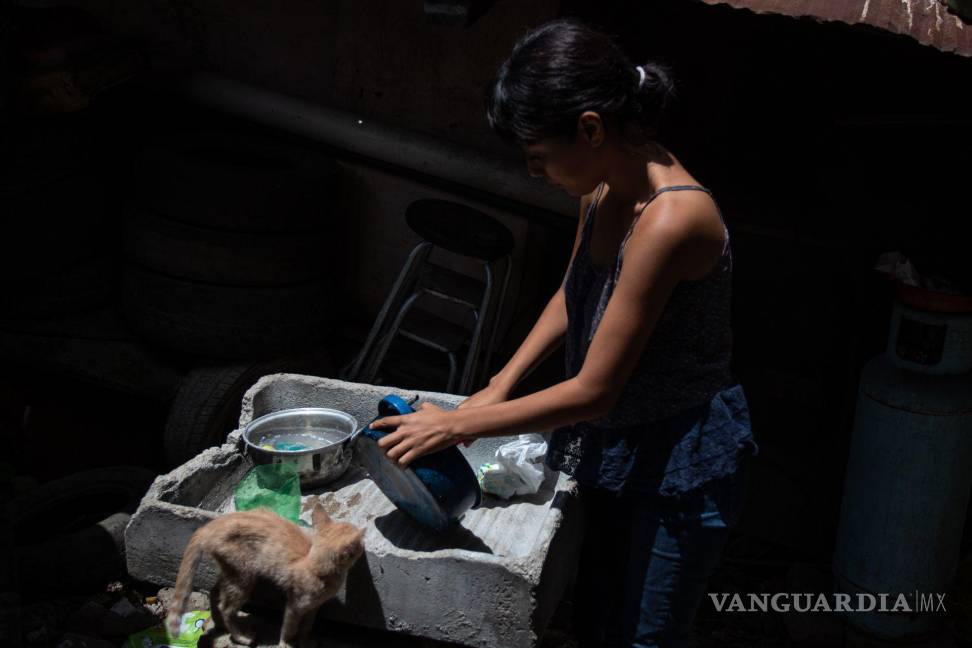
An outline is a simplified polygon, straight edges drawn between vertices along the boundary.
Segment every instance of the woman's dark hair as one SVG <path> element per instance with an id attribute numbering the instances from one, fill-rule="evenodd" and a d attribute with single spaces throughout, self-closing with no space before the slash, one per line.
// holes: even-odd
<path id="1" fill-rule="evenodd" d="M 560 19 L 543 24 L 527 34 L 516 43 L 510 56 L 500 67 L 486 94 L 486 113 L 491 128 L 505 139 L 521 144 L 538 141 L 550 137 L 571 137 L 576 133 L 578 117 L 585 111 L 596 111 L 608 127 L 619 126 L 625 139 L 638 145 L 657 138 L 659 123 L 666 107 L 675 93 L 670 71 L 664 66 L 652 61 L 642 64 L 646 79 L 639 85 L 640 72 L 609 36 L 576 20 Z"/>

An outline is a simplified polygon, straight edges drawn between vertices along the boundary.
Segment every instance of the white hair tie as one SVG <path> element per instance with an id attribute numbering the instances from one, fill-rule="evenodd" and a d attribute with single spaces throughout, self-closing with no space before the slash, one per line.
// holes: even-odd
<path id="1" fill-rule="evenodd" d="M 639 81 L 638 86 L 640 90 L 645 81 L 646 77 L 646 73 L 643 67 L 639 65 L 636 68 L 639 74 Z"/>

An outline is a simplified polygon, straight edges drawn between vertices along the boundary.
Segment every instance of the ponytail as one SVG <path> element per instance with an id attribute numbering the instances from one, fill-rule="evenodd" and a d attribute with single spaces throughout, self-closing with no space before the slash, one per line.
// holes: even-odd
<path id="1" fill-rule="evenodd" d="M 658 138 L 660 126 L 667 109 L 676 97 L 675 85 L 670 68 L 657 62 L 649 61 L 635 68 L 635 85 L 634 100 L 630 116 L 629 127 L 634 126 L 635 133 L 630 133 L 631 137 L 640 143 Z"/>

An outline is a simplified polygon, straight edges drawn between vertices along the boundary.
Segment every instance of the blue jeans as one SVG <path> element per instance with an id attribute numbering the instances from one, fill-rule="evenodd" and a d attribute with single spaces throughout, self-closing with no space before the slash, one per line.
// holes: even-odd
<path id="1" fill-rule="evenodd" d="M 648 647 L 679 648 L 687 645 L 691 624 L 706 590 L 708 578 L 720 560 L 730 529 L 739 520 L 750 458 L 744 453 L 737 471 L 678 496 L 626 494 L 620 497 L 606 490 L 581 486 L 580 494 L 588 514 L 574 597 L 576 630 L 582 646 L 643 648 Z"/>

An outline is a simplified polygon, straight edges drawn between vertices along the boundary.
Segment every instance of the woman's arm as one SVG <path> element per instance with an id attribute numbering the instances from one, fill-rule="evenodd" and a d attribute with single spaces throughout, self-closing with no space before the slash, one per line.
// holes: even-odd
<path id="1" fill-rule="evenodd" d="M 468 440 L 480 437 L 509 435 L 552 428 L 598 417 L 610 411 L 628 380 L 673 289 L 682 278 L 697 276 L 700 270 L 713 267 L 722 251 L 722 233 L 713 228 L 707 215 L 659 209 L 648 222 L 639 222 L 627 244 L 621 275 L 577 376 L 535 393 L 509 401 L 447 412 L 427 403 L 417 413 L 380 419 L 373 426 L 398 428 L 378 442 L 389 457 L 403 465 L 422 455 Z"/>
<path id="2" fill-rule="evenodd" d="M 506 396 L 528 375 L 562 344 L 567 328 L 567 318 L 564 288 L 566 273 L 560 287 L 550 300 L 527 336 L 505 366 L 490 379 L 490 387 L 499 390 Z M 580 201 L 580 213 L 570 263 L 574 259 L 580 242 L 587 210 L 593 198 L 593 193 L 582 197 Z"/>
<path id="3" fill-rule="evenodd" d="M 530 332 L 504 367 L 490 379 L 490 386 L 497 388 L 508 394 L 526 377 L 563 343 L 567 325 L 567 317 L 563 284 L 550 300 Z"/>

